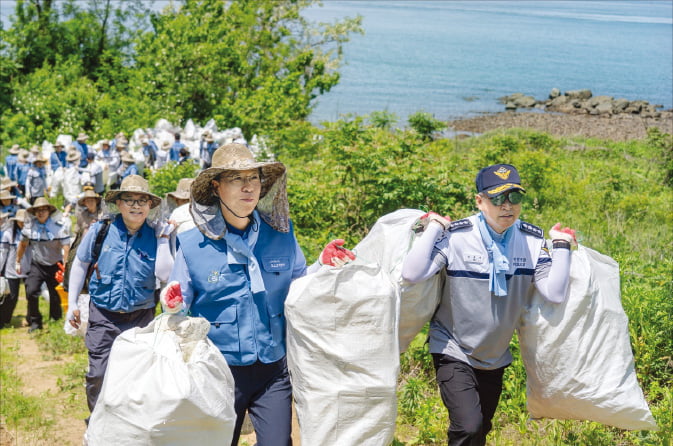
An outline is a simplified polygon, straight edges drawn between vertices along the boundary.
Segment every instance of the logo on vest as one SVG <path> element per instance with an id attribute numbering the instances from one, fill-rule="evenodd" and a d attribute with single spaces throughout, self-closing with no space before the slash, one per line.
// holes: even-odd
<path id="1" fill-rule="evenodd" d="M 484 262 L 484 257 L 480 254 L 465 254 L 464 259 L 465 263 L 467 263 L 480 264 Z"/>
<path id="2" fill-rule="evenodd" d="M 527 260 L 527 258 L 525 257 L 513 257 L 513 265 L 516 267 L 522 267 L 526 266 Z"/>
<path id="3" fill-rule="evenodd" d="M 217 283 L 219 280 L 220 276 L 220 272 L 218 271 L 212 271 L 209 275 L 207 279 L 208 282 L 211 283 Z"/>

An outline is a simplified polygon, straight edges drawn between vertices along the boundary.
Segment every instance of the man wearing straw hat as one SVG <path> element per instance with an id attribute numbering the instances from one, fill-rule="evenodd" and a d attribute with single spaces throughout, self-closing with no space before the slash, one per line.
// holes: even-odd
<path id="1" fill-rule="evenodd" d="M 64 146 L 61 142 L 57 140 L 53 146 L 54 150 L 50 157 L 50 162 L 51 170 L 54 172 L 61 167 L 65 168 L 67 164 L 67 159 L 66 161 L 67 156 L 66 152 L 63 150 Z"/>
<path id="2" fill-rule="evenodd" d="M 194 178 L 184 178 L 179 180 L 178 184 L 175 191 L 167 193 L 165 202 L 170 212 L 169 220 L 175 222 L 177 228 L 174 234 L 171 238 L 171 251 L 174 255 L 178 248 L 177 241 L 177 235 L 187 230 L 194 228 L 195 225 L 189 209 L 190 195 L 191 186 L 194 181 Z"/>
<path id="3" fill-rule="evenodd" d="M 197 227 L 179 234 L 179 246 L 169 284 L 161 295 L 181 293 L 192 315 L 207 318 L 211 323 L 209 337 L 220 350 L 229 365 L 235 381 L 235 406 L 237 418 L 232 444 L 237 444 L 246 411 L 250 414 L 259 446 L 291 444 L 291 388 L 286 361 L 284 303 L 292 280 L 307 274 L 306 261 L 293 232 L 286 192 L 285 167 L 281 162 L 257 162 L 246 145 L 231 143 L 217 149 L 212 159 L 212 166 L 199 174 L 191 187 L 191 212 Z M 355 258 L 349 250 L 333 250 L 328 261 L 334 266 L 337 262 L 331 257 L 338 257 L 342 263 Z"/>
<path id="4" fill-rule="evenodd" d="M 35 200 L 40 197 L 44 197 L 47 193 L 47 182 L 46 177 L 47 175 L 45 167 L 46 160 L 39 152 L 33 162 L 33 166 L 29 168 L 26 179 L 25 190 L 25 194 L 31 205 L 34 204 Z"/>
<path id="5" fill-rule="evenodd" d="M 18 273 L 15 268 L 17 252 L 26 214 L 25 209 L 20 209 L 9 220 L 9 226 L 3 231 L 0 240 L 0 270 L 4 268 L 4 275 L 8 281 L 10 292 L 9 296 L 0 304 L 0 327 L 10 324 L 14 310 L 18 301 L 20 284 L 23 279 L 25 288 L 26 273 L 30 270 L 31 258 L 31 248 L 25 250 Z"/>
<path id="6" fill-rule="evenodd" d="M 54 277 L 59 268 L 58 264 L 68 257 L 70 241 L 70 225 L 54 215 L 57 211 L 56 207 L 49 203 L 45 197 L 38 197 L 32 207 L 27 209 L 29 216 L 22 231 L 22 237 L 17 250 L 15 270 L 18 274 L 22 274 L 22 260 L 29 245 L 32 252 L 32 260 L 26 280 L 26 294 L 28 302 L 27 321 L 30 325 L 29 333 L 42 328 L 43 321 L 39 308 L 39 297 L 42 284 L 46 282 L 50 298 L 50 319 L 57 320 L 63 317 L 59 295 L 55 288 L 58 283 Z"/>
<path id="7" fill-rule="evenodd" d="M 89 136 L 84 133 L 79 133 L 76 140 L 73 144 L 80 153 L 80 163 L 79 167 L 86 167 L 86 163 L 88 151 L 89 151 L 88 146 L 86 142 Z"/>
<path id="8" fill-rule="evenodd" d="M 19 144 L 15 144 L 9 149 L 9 153 L 5 159 L 5 170 L 6 174 L 12 181 L 16 181 L 16 170 L 17 160 L 20 149 Z"/>
<path id="9" fill-rule="evenodd" d="M 104 198 L 112 210 L 111 219 L 96 222 L 82 239 L 71 268 L 69 283 L 69 308 L 67 318 L 74 328 L 79 328 L 81 321 L 77 300 L 90 270 L 88 286 L 90 297 L 89 324 L 85 337 L 85 343 L 89 352 L 89 368 L 86 378 L 86 390 L 89 409 L 93 411 L 100 392 L 112 344 L 120 332 L 136 327 L 143 327 L 153 320 L 155 304 L 154 292 L 157 279 L 167 281 L 173 262 L 169 247 L 169 238 L 174 226 L 169 223 L 156 222 L 151 226 L 149 222 L 158 209 L 162 199 L 150 192 L 148 181 L 137 175 L 131 175 L 123 180 L 118 190 L 109 191 Z M 94 259 L 93 254 L 97 236 L 101 230 L 107 230 L 98 258 Z"/>
<path id="10" fill-rule="evenodd" d="M 0 213 L 6 214 L 10 217 L 12 217 L 16 214 L 19 209 L 18 205 L 15 203 L 16 195 L 14 195 L 7 189 L 3 188 L 0 192 Z"/>

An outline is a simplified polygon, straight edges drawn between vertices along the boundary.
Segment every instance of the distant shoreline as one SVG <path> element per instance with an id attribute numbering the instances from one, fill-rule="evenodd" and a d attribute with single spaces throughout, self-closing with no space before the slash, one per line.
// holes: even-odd
<path id="1" fill-rule="evenodd" d="M 448 122 L 448 129 L 457 132 L 483 133 L 499 129 L 523 128 L 546 132 L 557 137 L 578 137 L 593 138 L 617 141 L 624 141 L 636 139 L 642 139 L 647 137 L 647 127 L 658 127 L 662 133 L 673 134 L 673 110 L 662 111 L 660 118 L 646 118 L 636 115 L 624 114 L 605 116 L 566 114 L 555 112 L 543 112 L 537 111 L 509 111 L 488 113 L 478 116 L 453 119 Z"/>

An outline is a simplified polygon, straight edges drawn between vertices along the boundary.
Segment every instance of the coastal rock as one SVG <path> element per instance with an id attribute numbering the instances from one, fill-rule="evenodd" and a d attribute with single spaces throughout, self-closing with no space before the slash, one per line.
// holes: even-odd
<path id="1" fill-rule="evenodd" d="M 560 90 L 557 88 L 553 88 L 550 93 L 549 95 L 549 99 L 553 99 L 552 100 L 560 96 Z"/>
<path id="2" fill-rule="evenodd" d="M 592 97 L 592 93 L 591 90 L 587 89 L 583 89 L 579 90 L 573 90 L 567 91 L 564 93 L 572 99 L 586 100 Z"/>

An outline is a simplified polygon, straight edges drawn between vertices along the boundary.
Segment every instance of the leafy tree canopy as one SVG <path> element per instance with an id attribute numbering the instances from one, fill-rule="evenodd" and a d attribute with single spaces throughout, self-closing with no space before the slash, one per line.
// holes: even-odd
<path id="1" fill-rule="evenodd" d="M 150 2 L 139 0 L 126 1 L 100 0 L 81 1 L 17 0 L 11 28 L 0 31 L 0 115 L 3 121 L 0 144 L 27 144 L 44 139 L 53 139 L 60 133 L 88 132 L 94 136 L 107 137 L 118 131 L 130 132 L 139 127 L 151 126 L 161 117 L 180 124 L 190 118 L 200 122 L 214 118 L 220 127 L 241 127 L 246 135 L 280 129 L 310 115 L 314 99 L 337 85 L 343 47 L 352 32 L 362 32 L 360 17 L 328 23 L 311 23 L 300 14 L 317 0 L 257 0 L 253 1 L 183 0 L 173 2 L 161 12 L 152 11 Z"/>

